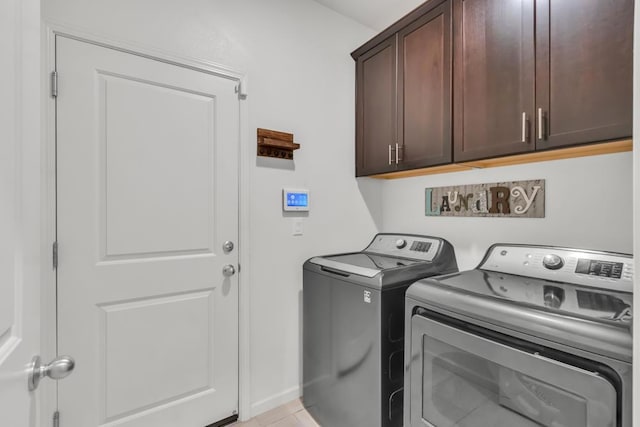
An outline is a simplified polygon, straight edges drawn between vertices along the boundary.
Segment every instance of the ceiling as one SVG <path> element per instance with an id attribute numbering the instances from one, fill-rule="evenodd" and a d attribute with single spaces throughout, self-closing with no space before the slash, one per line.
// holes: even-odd
<path id="1" fill-rule="evenodd" d="M 424 0 L 314 0 L 337 12 L 379 32 L 393 23 L 424 2 Z"/>

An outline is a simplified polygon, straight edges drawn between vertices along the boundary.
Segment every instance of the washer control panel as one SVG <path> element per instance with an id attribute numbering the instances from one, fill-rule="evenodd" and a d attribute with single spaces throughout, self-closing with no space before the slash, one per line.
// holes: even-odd
<path id="1" fill-rule="evenodd" d="M 633 256 L 615 253 L 542 246 L 495 245 L 490 248 L 488 253 L 479 268 L 487 270 L 580 285 L 629 292 L 633 292 Z"/>
<path id="2" fill-rule="evenodd" d="M 441 244 L 440 240 L 435 238 L 424 236 L 387 234 L 378 234 L 364 252 L 369 252 L 384 255 L 429 261 L 433 260 L 439 249 Z"/>

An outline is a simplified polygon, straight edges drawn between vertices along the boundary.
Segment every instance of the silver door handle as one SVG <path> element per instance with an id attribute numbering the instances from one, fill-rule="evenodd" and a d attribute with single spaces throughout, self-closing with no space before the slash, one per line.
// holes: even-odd
<path id="1" fill-rule="evenodd" d="M 525 143 L 526 141 L 527 143 L 527 125 L 526 112 L 523 112 L 522 115 L 522 137 L 521 142 Z"/>
<path id="2" fill-rule="evenodd" d="M 399 162 L 399 145 L 397 142 L 395 145 L 395 160 L 396 166 Z"/>
<path id="3" fill-rule="evenodd" d="M 544 126 L 543 128 L 544 120 L 544 116 L 542 108 L 538 108 L 538 139 L 540 140 L 544 139 Z"/>
<path id="4" fill-rule="evenodd" d="M 236 271 L 233 265 L 229 264 L 228 264 L 223 267 L 222 272 L 225 277 L 229 277 L 234 275 Z"/>
<path id="5" fill-rule="evenodd" d="M 56 380 L 64 378 L 71 374 L 75 367 L 75 362 L 73 358 L 69 356 L 60 356 L 56 358 L 47 365 L 42 365 L 40 356 L 34 356 L 30 366 L 28 380 L 28 388 L 30 392 L 38 388 L 39 383 L 42 378 L 47 377 Z"/>
<path id="6" fill-rule="evenodd" d="M 391 165 L 392 163 L 392 148 L 391 143 L 388 147 L 388 164 Z"/>

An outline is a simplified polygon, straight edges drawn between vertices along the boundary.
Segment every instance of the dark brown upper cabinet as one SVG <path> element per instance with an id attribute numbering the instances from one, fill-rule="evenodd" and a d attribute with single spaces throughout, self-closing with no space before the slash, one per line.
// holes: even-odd
<path id="1" fill-rule="evenodd" d="M 535 88 L 534 11 L 533 0 L 514 1 L 492 0 L 453 0 L 454 46 L 454 158 L 456 162 L 531 151 L 535 149 L 531 131 L 533 121 Z"/>
<path id="2" fill-rule="evenodd" d="M 393 171 L 397 168 L 395 160 L 395 145 L 397 141 L 396 118 L 396 68 L 397 46 L 396 36 L 394 35 L 366 53 L 357 58 L 356 69 L 357 92 L 356 99 L 356 176 L 360 176 Z"/>
<path id="3" fill-rule="evenodd" d="M 351 54 L 356 61 L 356 175 L 361 176 L 403 171 L 456 162 L 470 166 L 474 161 L 630 137 L 632 129 L 633 33 L 634 0 L 429 0 Z"/>
<path id="4" fill-rule="evenodd" d="M 598 0 L 526 0 L 514 2 L 491 0 L 454 0 L 454 161 L 459 162 L 629 137 L 632 129 L 632 76 L 633 0 L 602 1 Z"/>
<path id="5" fill-rule="evenodd" d="M 536 0 L 536 148 L 541 149 L 630 137 L 632 129 L 632 98 L 633 0 L 604 1 L 600 0 Z"/>
<path id="6" fill-rule="evenodd" d="M 444 164 L 452 161 L 451 133 L 451 2 L 431 1 L 427 12 L 411 14 L 398 29 L 382 34 L 389 36 L 374 47 L 364 46 L 352 54 L 356 60 L 357 93 L 356 98 L 356 175 L 361 176 Z"/>
<path id="7" fill-rule="evenodd" d="M 401 156 L 400 169 L 411 169 L 448 163 L 452 161 L 451 134 L 451 6 L 449 1 L 437 7 L 398 33 L 399 58 L 398 77 L 398 139 L 402 145 L 400 151 Z"/>

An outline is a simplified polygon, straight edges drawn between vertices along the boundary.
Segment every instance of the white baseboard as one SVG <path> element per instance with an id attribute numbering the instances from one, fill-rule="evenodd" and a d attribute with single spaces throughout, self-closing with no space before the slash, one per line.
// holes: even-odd
<path id="1" fill-rule="evenodd" d="M 301 390 L 299 386 L 295 386 L 281 392 L 251 404 L 251 414 L 248 415 L 251 418 L 281 405 L 289 402 L 301 396 Z"/>

